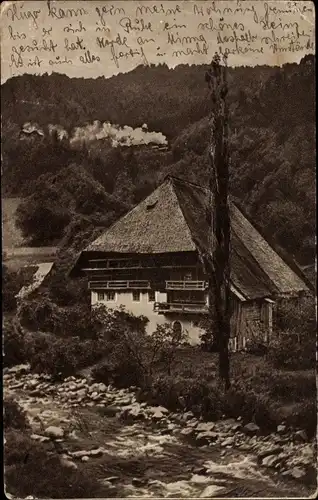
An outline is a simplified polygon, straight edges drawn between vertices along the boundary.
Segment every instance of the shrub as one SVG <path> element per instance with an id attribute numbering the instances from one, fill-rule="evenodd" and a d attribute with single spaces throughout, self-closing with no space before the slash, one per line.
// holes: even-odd
<path id="1" fill-rule="evenodd" d="M 106 383 L 112 380 L 115 383 L 121 385 L 137 385 L 144 388 L 151 386 L 155 367 L 159 364 L 163 365 L 166 372 L 170 375 L 172 363 L 175 359 L 177 347 L 185 340 L 183 336 L 175 333 L 169 325 L 158 325 L 156 331 L 151 335 L 146 335 L 142 318 L 135 318 L 122 311 L 113 311 L 111 319 L 114 322 L 107 325 L 104 330 L 104 339 L 107 339 L 109 350 L 108 360 L 100 367 L 95 370 L 94 377 Z"/>
<path id="2" fill-rule="evenodd" d="M 4 417 L 3 424 L 5 429 L 17 429 L 24 430 L 29 429 L 29 425 L 24 410 L 19 406 L 17 402 L 10 398 L 4 400 Z"/>
<path id="3" fill-rule="evenodd" d="M 101 341 L 87 340 L 82 340 L 76 337 L 63 339 L 58 337 L 41 335 L 34 337 L 28 342 L 27 349 L 28 360 L 32 370 L 49 374 L 56 378 L 64 377 L 74 375 L 77 371 L 93 364 L 101 359 L 107 352 L 107 345 Z"/>
<path id="4" fill-rule="evenodd" d="M 11 430 L 6 433 L 5 460 L 5 476 L 7 492 L 18 498 L 24 497 L 30 495 L 40 498 L 84 498 L 101 497 L 106 498 L 111 496 L 107 488 L 103 487 L 87 472 L 81 469 L 75 470 L 62 465 L 57 454 L 48 451 L 45 445 L 31 440 L 29 436 L 15 430 Z"/>
<path id="5" fill-rule="evenodd" d="M 18 271 L 9 270 L 6 265 L 2 265 L 2 306 L 3 312 L 8 313 L 15 311 L 17 307 L 17 300 L 16 296 L 23 286 L 30 284 L 32 280 L 34 274 L 37 269 L 37 266 L 28 266 L 27 268 L 23 268 Z"/>
<path id="6" fill-rule="evenodd" d="M 271 343 L 268 353 L 268 359 L 275 368 L 298 370 L 312 369 L 315 367 L 316 359 L 316 346 L 313 338 L 304 338 L 300 343 L 294 334 L 289 335 L 285 333 L 282 333 L 277 340 Z"/>
<path id="7" fill-rule="evenodd" d="M 14 320 L 5 320 L 3 327 L 3 346 L 4 352 L 3 363 L 5 367 L 10 367 L 22 363 L 26 362 L 25 342 L 24 335 L 22 331 L 18 327 Z"/>
<path id="8" fill-rule="evenodd" d="M 18 312 L 18 320 L 22 326 L 32 331 L 54 332 L 61 328 L 61 324 L 59 312 L 59 308 L 48 298 L 44 296 L 41 300 L 37 299 L 29 300 L 23 299 L 19 305 Z"/>
<path id="9" fill-rule="evenodd" d="M 270 378 L 267 377 L 269 389 L 269 394 L 271 398 L 281 401 L 290 401 L 299 402 L 311 399 L 315 399 L 316 395 L 316 382 L 315 373 L 313 372 L 297 373 L 292 372 L 288 373 L 280 372 L 271 374 Z"/>

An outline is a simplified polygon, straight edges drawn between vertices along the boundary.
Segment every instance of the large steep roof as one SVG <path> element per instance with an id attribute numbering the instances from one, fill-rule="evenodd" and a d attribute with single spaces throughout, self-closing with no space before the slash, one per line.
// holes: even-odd
<path id="1" fill-rule="evenodd" d="M 85 249 L 84 253 L 100 252 L 130 254 L 159 254 L 176 252 L 207 251 L 209 230 L 207 218 L 208 202 L 208 190 L 200 186 L 170 176 L 149 196 L 118 221 Z M 295 294 L 301 291 L 309 291 L 308 287 L 300 274 L 291 268 L 285 261 L 270 245 L 240 211 L 234 203 L 230 202 L 231 234 L 231 280 L 234 286 L 247 298 L 267 297 L 278 294 Z"/>

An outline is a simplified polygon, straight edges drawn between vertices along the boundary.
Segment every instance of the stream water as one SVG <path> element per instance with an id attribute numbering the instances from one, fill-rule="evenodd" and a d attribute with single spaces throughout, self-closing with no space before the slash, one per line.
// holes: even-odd
<path id="1" fill-rule="evenodd" d="M 67 381 L 61 384 L 52 384 L 47 378 L 30 374 L 19 376 L 8 373 L 4 375 L 5 396 L 14 397 L 25 409 L 32 427 L 33 439 L 51 444 L 48 431 L 49 425 L 63 430 L 63 438 L 57 439 L 61 447 L 61 457 L 80 469 L 88 469 L 101 482 L 114 488 L 123 497 L 161 497 L 172 498 L 199 497 L 203 498 L 242 497 L 295 497 L 304 498 L 313 495 L 315 488 L 313 484 L 309 485 L 292 478 L 274 466 L 270 468 L 262 467 L 259 462 L 259 451 L 278 444 L 277 436 L 260 437 L 243 435 L 232 422 L 215 423 L 214 430 L 218 438 L 201 447 L 189 438 L 194 419 L 183 422 L 182 417 L 144 404 L 138 406 L 133 393 L 108 387 L 106 391 L 100 391 L 101 397 L 97 397 L 98 391 L 89 387 L 85 380 Z M 292 461 L 297 454 L 308 452 L 310 445 L 306 444 L 296 447 L 284 439 L 285 454 Z M 77 396 L 85 391 L 87 396 Z"/>

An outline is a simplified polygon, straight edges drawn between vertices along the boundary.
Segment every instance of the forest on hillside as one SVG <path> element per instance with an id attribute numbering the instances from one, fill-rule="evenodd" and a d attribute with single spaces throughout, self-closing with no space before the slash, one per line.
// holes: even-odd
<path id="1" fill-rule="evenodd" d="M 205 78 L 206 66 L 179 66 L 173 69 L 161 66 L 138 67 L 134 71 L 107 79 L 77 79 L 58 74 L 38 76 L 25 75 L 8 80 L 2 87 L 2 196 L 25 198 L 18 209 L 18 223 L 33 245 L 50 245 L 59 241 L 63 247 L 79 250 L 92 238 L 147 195 L 170 173 L 202 184 L 207 181 L 207 149 L 209 134 L 209 96 Z M 298 64 L 287 64 L 280 68 L 265 66 L 229 68 L 229 96 L 231 112 L 231 193 L 239 205 L 266 235 L 302 264 L 312 264 L 315 253 L 315 56 L 307 56 Z M 131 127 L 136 139 L 146 133 L 160 137 L 160 143 L 135 140 L 130 146 L 120 143 L 115 146 L 111 134 L 101 133 L 104 122 L 115 125 L 122 135 Z M 35 124 L 33 132 L 22 133 L 26 123 Z M 146 123 L 147 129 L 140 128 Z"/>

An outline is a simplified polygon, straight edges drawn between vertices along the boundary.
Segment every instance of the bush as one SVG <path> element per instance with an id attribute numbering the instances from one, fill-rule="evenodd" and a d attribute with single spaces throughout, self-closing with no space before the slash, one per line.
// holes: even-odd
<path id="1" fill-rule="evenodd" d="M 184 339 L 182 335 L 177 335 L 169 325 L 158 325 L 156 331 L 150 336 L 146 334 L 142 318 L 136 318 L 122 311 L 112 311 L 112 318 L 113 324 L 108 324 L 105 328 L 104 335 L 104 339 L 107 338 L 109 353 L 107 361 L 101 366 L 94 371 L 94 377 L 98 380 L 107 383 L 111 381 L 118 385 L 136 385 L 145 388 L 151 386 L 155 367 L 159 364 L 163 365 L 166 372 L 171 374 L 171 367 L 176 355 L 176 351 L 179 345 L 183 344 Z"/>
<path id="2" fill-rule="evenodd" d="M 3 327 L 3 344 L 4 354 L 3 361 L 4 367 L 10 367 L 22 363 L 26 362 L 27 358 L 25 350 L 25 340 L 23 332 L 21 330 L 13 320 L 5 320 Z"/>
<path id="3" fill-rule="evenodd" d="M 82 340 L 76 337 L 63 339 L 58 337 L 41 335 L 43 336 L 33 336 L 26 346 L 28 359 L 32 370 L 42 373 L 47 373 L 51 375 L 55 378 L 63 378 L 67 376 L 73 375 L 78 371 L 93 364 L 98 361 L 107 354 L 107 345 L 101 341 L 87 340 Z"/>
<path id="4" fill-rule="evenodd" d="M 53 332 L 61 328 L 59 310 L 58 308 L 51 300 L 44 296 L 41 300 L 35 299 L 31 300 L 23 299 L 19 305 L 18 312 L 18 320 L 22 326 L 32 331 Z"/>
<path id="5" fill-rule="evenodd" d="M 275 368 L 284 369 L 299 370 L 314 369 L 316 362 L 316 344 L 313 338 L 304 338 L 300 343 L 294 334 L 289 335 L 285 333 L 282 333 L 277 340 L 271 343 L 268 353 L 268 359 Z"/>
<path id="6" fill-rule="evenodd" d="M 14 400 L 10 398 L 11 399 L 4 399 L 4 419 L 3 424 L 5 429 L 14 429 L 25 430 L 29 429 L 29 425 L 24 411 Z"/>
<path id="7" fill-rule="evenodd" d="M 20 498 L 31 495 L 37 498 L 85 498 L 102 497 L 106 498 L 111 496 L 105 487 L 104 488 L 86 472 L 83 469 L 75 470 L 62 465 L 57 454 L 48 451 L 45 445 L 31 440 L 29 436 L 15 430 L 11 430 L 6 433 L 5 460 L 5 475 L 7 492 L 15 497 Z"/>
<path id="8" fill-rule="evenodd" d="M 2 306 L 3 312 L 8 313 L 15 311 L 17 307 L 17 300 L 16 296 L 21 289 L 24 285 L 28 285 L 32 280 L 34 274 L 38 267 L 36 266 L 29 266 L 25 268 L 20 269 L 18 272 L 10 270 L 4 265 L 2 265 Z"/>
<path id="9" fill-rule="evenodd" d="M 311 369 L 315 367 L 316 361 L 316 345 L 317 341 L 316 332 L 316 324 L 315 303 L 313 297 L 304 297 L 295 303 L 288 301 L 279 304 L 276 316 L 276 320 L 277 338 L 271 343 L 268 355 L 269 360 L 275 368 L 298 370 Z"/>

